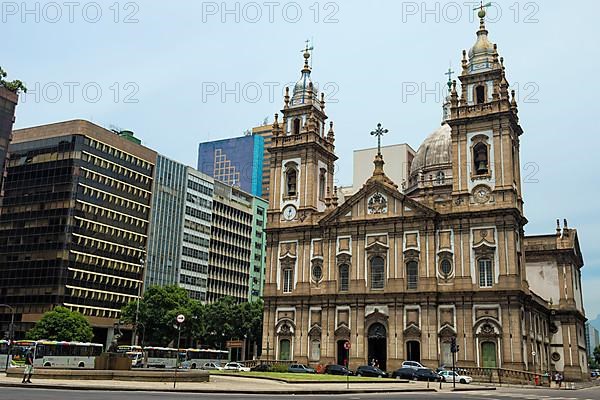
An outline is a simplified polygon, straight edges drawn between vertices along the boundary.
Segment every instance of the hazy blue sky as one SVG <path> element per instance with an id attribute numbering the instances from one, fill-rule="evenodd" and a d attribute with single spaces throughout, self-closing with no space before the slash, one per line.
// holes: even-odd
<path id="1" fill-rule="evenodd" d="M 338 184 L 350 184 L 352 150 L 375 145 L 369 133 L 379 121 L 390 131 L 383 144 L 406 142 L 416 149 L 424 138 L 439 125 L 445 76 L 450 61 L 454 70 L 460 70 L 461 51 L 473 45 L 478 24 L 468 2 L 325 1 L 291 2 L 261 2 L 107 1 L 93 2 L 1 2 L 2 48 L 0 63 L 12 77 L 24 80 L 30 90 L 18 107 L 16 127 L 22 127 L 77 118 L 134 130 L 146 145 L 170 157 L 195 166 L 197 145 L 200 141 L 235 136 L 269 118 L 282 107 L 283 86 L 297 80 L 302 61 L 300 52 L 306 39 L 314 40 L 313 79 L 331 96 L 326 110 L 335 123 L 339 163 Z M 565 218 L 578 230 L 586 264 L 583 274 L 587 315 L 592 319 L 600 312 L 600 250 L 595 241 L 600 235 L 598 214 L 600 133 L 598 128 L 599 56 L 598 2 L 589 0 L 575 3 L 560 1 L 516 2 L 495 2 L 489 14 L 488 30 L 504 59 L 510 84 L 518 90 L 519 114 L 524 131 L 521 146 L 528 235 L 554 232 L 556 218 Z"/>

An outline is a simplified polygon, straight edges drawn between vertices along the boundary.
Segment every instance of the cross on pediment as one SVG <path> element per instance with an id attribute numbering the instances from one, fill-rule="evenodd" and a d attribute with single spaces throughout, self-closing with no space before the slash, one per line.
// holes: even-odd
<path id="1" fill-rule="evenodd" d="M 376 136 L 378 141 L 378 155 L 381 155 L 381 137 L 389 132 L 389 130 L 387 129 L 382 128 L 382 124 L 378 122 L 377 127 L 378 128 L 370 133 L 372 136 Z"/>

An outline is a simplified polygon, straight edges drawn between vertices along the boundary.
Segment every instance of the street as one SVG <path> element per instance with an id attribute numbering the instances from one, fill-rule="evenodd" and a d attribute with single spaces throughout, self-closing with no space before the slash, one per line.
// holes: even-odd
<path id="1" fill-rule="evenodd" d="M 327 400 L 325 399 L 353 400 L 372 399 L 376 400 L 415 399 L 426 399 L 431 397 L 437 400 L 463 399 L 472 400 L 507 400 L 511 399 L 532 400 L 595 400 L 600 399 L 600 387 L 572 391 L 563 391 L 539 389 L 522 389 L 502 388 L 496 391 L 491 391 L 423 393 L 353 394 L 349 395 L 293 395 L 294 399 Z M 13 400 L 17 398 L 25 400 L 144 400 L 149 399 L 153 400 L 164 399 L 217 399 L 238 400 L 255 399 L 288 400 L 292 395 L 257 395 L 235 394 L 230 395 L 224 394 L 189 394 L 150 392 L 86 391 L 22 388 L 12 388 L 6 387 L 0 390 L 0 400 Z"/>

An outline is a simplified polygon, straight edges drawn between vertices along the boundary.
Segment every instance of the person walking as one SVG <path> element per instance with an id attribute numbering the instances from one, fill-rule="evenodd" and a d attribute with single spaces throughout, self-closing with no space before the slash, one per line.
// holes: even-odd
<path id="1" fill-rule="evenodd" d="M 25 368 L 22 383 L 32 383 L 31 378 L 33 374 L 33 364 L 34 360 L 33 355 L 33 351 L 30 347 L 27 351 L 25 358 Z"/>

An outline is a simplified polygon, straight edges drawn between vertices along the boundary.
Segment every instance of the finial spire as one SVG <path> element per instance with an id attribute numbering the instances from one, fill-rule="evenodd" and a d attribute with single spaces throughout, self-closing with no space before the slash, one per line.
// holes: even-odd
<path id="1" fill-rule="evenodd" d="M 480 30 L 485 30 L 485 23 L 484 19 L 486 15 L 486 8 L 490 7 L 492 3 L 491 2 L 487 2 L 484 6 L 483 1 L 480 1 L 480 6 L 473 9 L 474 11 L 478 10 L 478 14 L 477 14 L 480 19 Z"/>
<path id="2" fill-rule="evenodd" d="M 311 56 L 310 51 L 314 50 L 314 46 L 310 45 L 310 40 L 307 39 L 305 49 L 302 50 L 303 56 L 305 61 L 304 62 L 304 67 L 302 71 L 310 71 L 309 60 Z"/>
<path id="3" fill-rule="evenodd" d="M 452 69 L 450 63 L 448 70 L 448 71 L 444 74 L 448 76 L 447 87 L 448 85 L 448 92 L 451 92 L 452 86 L 452 76 L 455 72 Z"/>
<path id="4" fill-rule="evenodd" d="M 386 129 L 382 128 L 382 124 L 378 122 L 377 129 L 369 133 L 373 136 L 377 136 L 378 142 L 378 151 L 377 155 L 381 157 L 381 136 L 388 133 L 388 129 Z"/>

